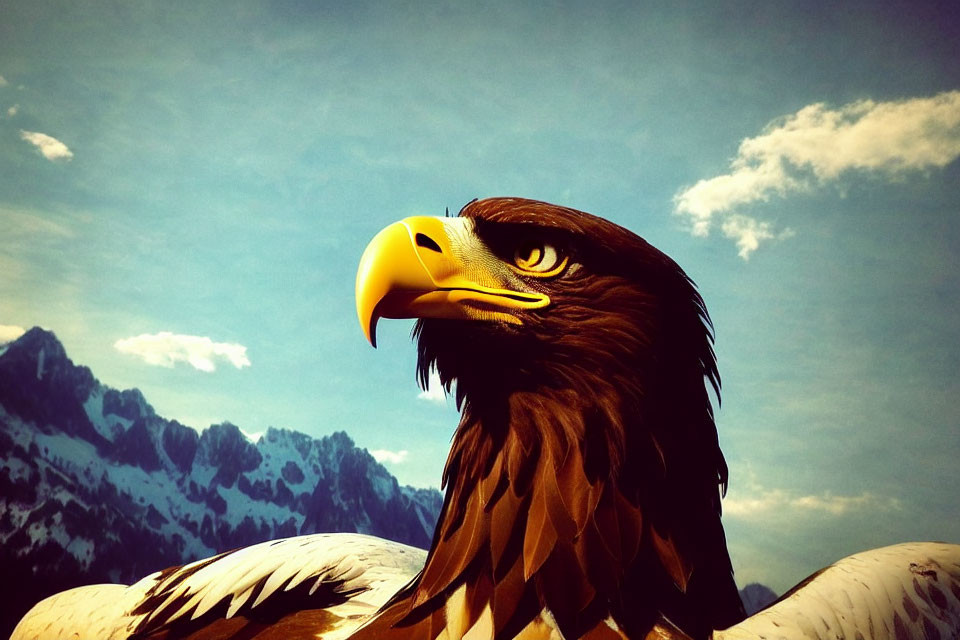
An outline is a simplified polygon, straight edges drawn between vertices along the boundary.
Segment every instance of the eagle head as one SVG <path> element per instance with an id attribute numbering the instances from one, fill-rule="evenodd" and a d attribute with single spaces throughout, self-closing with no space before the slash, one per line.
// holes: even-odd
<path id="1" fill-rule="evenodd" d="M 675 377 L 676 371 L 690 372 L 701 385 L 705 376 L 718 391 L 719 381 L 712 345 L 712 328 L 704 303 L 690 279 L 670 258 L 625 228 L 584 212 L 542 202 L 515 198 L 496 198 L 468 203 L 455 218 L 413 217 L 389 226 L 373 240 L 362 258 L 357 281 L 358 314 L 367 337 L 375 344 L 375 329 L 379 317 L 417 317 L 418 378 L 426 386 L 434 366 L 447 390 L 457 381 L 458 402 L 509 390 L 570 387 L 582 392 L 596 391 L 590 380 L 598 374 L 625 381 L 624 392 Z"/>
<path id="2" fill-rule="evenodd" d="M 469 581 L 509 576 L 516 569 L 514 588 L 550 610 L 567 633 L 585 629 L 607 614 L 631 632 L 646 633 L 655 615 L 665 615 L 699 633 L 723 621 L 713 593 L 718 582 L 740 611 L 719 519 L 719 485 L 726 487 L 727 470 L 719 446 L 706 379 L 718 395 L 720 384 L 712 343 L 712 324 L 696 287 L 675 262 L 635 234 L 611 222 L 580 211 L 533 200 L 498 198 L 471 202 L 454 218 L 411 217 L 388 227 L 375 237 L 362 256 L 357 282 L 357 306 L 361 327 L 374 345 L 378 318 L 417 318 L 418 379 L 425 387 L 434 368 L 447 392 L 456 382 L 457 405 L 464 410 L 444 472 L 445 502 L 427 567 L 412 591 L 414 609 Z M 551 583 L 582 578 L 586 586 L 580 591 L 561 590 Z M 625 607 L 622 600 L 630 594 L 649 601 L 647 607 Z M 446 552 L 460 559 L 435 560 Z"/>

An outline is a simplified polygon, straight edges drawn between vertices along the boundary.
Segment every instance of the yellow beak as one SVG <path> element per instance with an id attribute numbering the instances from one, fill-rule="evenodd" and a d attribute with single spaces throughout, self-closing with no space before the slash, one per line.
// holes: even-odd
<path id="1" fill-rule="evenodd" d="M 423 317 L 485 320 L 522 324 L 516 311 L 546 307 L 551 299 L 543 293 L 530 290 L 473 234 L 472 221 L 465 218 L 410 217 L 387 227 L 375 236 L 361 257 L 356 284 L 356 300 L 358 316 L 364 336 L 376 347 L 376 326 L 379 318 L 404 318 Z"/>

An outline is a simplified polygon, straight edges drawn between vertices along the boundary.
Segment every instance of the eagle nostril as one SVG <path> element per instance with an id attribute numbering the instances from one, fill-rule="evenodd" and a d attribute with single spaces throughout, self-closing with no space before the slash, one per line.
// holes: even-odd
<path id="1" fill-rule="evenodd" d="M 415 240 L 417 245 L 437 252 L 442 253 L 440 246 L 432 239 L 428 236 L 422 233 L 416 233 Z"/>

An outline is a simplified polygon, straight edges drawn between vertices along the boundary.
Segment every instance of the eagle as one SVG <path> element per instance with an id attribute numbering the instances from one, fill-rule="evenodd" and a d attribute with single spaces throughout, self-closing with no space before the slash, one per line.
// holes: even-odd
<path id="1" fill-rule="evenodd" d="M 456 217 L 412 217 L 388 226 L 373 239 L 362 256 L 357 277 L 357 313 L 366 338 L 376 347 L 376 326 L 381 318 L 416 318 L 417 378 L 426 387 L 434 371 L 462 413 L 443 472 L 444 501 L 429 552 L 356 534 L 319 534 L 264 543 L 154 574 L 131 586 L 97 585 L 58 594 L 38 604 L 20 623 L 13 637 L 174 638 L 480 639 L 755 638 L 771 634 L 785 636 L 936 637 L 960 631 L 960 547 L 920 542 L 850 557 L 809 579 L 769 609 L 745 620 L 721 523 L 721 503 L 729 474 L 719 445 L 712 400 L 721 394 L 710 316 L 693 282 L 675 262 L 629 230 L 587 213 L 535 200 L 498 198 L 470 202 Z"/>

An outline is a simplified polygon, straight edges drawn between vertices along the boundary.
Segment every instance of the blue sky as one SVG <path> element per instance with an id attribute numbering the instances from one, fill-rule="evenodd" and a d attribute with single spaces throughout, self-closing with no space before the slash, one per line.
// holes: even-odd
<path id="1" fill-rule="evenodd" d="M 418 396 L 409 321 L 381 322 L 377 351 L 363 341 L 353 307 L 354 274 L 360 253 L 377 230 L 403 216 L 456 211 L 471 198 L 504 195 L 538 198 L 596 213 L 629 227 L 674 257 L 698 283 L 714 318 L 724 393 L 719 425 L 732 476 L 725 521 L 739 581 L 761 580 L 781 591 L 823 564 L 863 548 L 912 539 L 960 540 L 960 382 L 960 161 L 960 18 L 955 3 L 498 3 L 77 3 L 17 1 L 3 3 L 0 37 L 0 338 L 37 324 L 56 331 L 72 356 L 112 387 L 139 387 L 160 413 L 199 428 L 227 419 L 253 434 L 273 424 L 320 436 L 342 428 L 381 457 L 402 482 L 436 486 L 457 415 L 450 405 Z"/>

